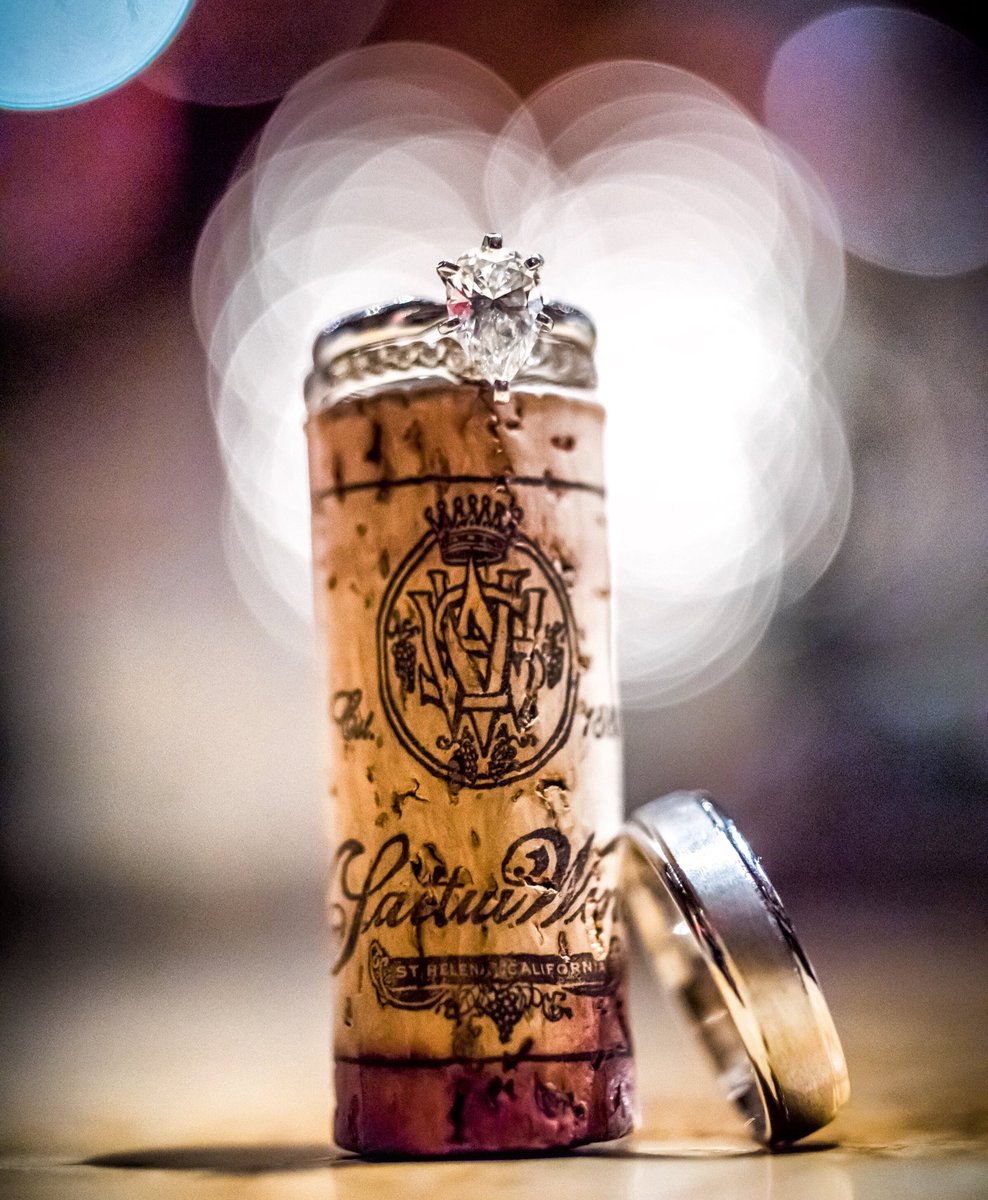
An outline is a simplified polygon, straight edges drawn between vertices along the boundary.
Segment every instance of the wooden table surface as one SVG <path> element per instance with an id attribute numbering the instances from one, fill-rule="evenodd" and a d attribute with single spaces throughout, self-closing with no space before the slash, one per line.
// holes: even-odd
<path id="1" fill-rule="evenodd" d="M 50 962 L 26 952 L 6 972 L 4 999 L 10 1013 L 3 1079 L 4 1122 L 0 1196 L 21 1200 L 139 1197 L 359 1200 L 381 1197 L 537 1197 L 544 1200 L 731 1197 L 737 1200 L 969 1200 L 988 1196 L 988 1002 L 984 928 L 927 911 L 909 914 L 819 909 L 797 915 L 797 925 L 821 977 L 848 1054 L 853 1100 L 839 1120 L 790 1154 L 768 1155 L 749 1143 L 678 1015 L 653 990 L 642 969 L 636 972 L 632 995 L 642 1112 L 641 1132 L 627 1142 L 555 1156 L 454 1161 L 369 1163 L 336 1151 L 324 1141 L 330 1113 L 325 943 L 314 924 L 287 939 L 277 931 L 215 945 L 206 938 L 138 952 L 133 947 Z"/>

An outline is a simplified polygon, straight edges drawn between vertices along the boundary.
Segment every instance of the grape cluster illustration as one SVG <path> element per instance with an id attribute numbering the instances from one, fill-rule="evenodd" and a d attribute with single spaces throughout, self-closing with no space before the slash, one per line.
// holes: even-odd
<path id="1" fill-rule="evenodd" d="M 491 1020 L 497 1030 L 501 1044 L 507 1044 L 520 1020 L 533 1011 L 541 1010 L 545 1019 L 554 1022 L 573 1016 L 572 1009 L 566 1005 L 566 993 L 561 991 L 544 992 L 529 983 L 514 982 L 483 985 L 462 988 L 456 996 L 444 997 L 439 1006 L 447 1018 L 463 1023 L 475 1016 L 484 1016 Z"/>
<path id="2" fill-rule="evenodd" d="M 514 767 L 517 756 L 516 740 L 511 737 L 506 726 L 502 723 L 498 729 L 489 759 L 488 770 L 491 777 L 497 780 L 501 778 Z"/>
<path id="3" fill-rule="evenodd" d="M 535 1006 L 535 991 L 530 985 L 516 984 L 509 987 L 494 988 L 481 994 L 477 1007 L 480 1012 L 491 1019 L 498 1031 L 499 1041 L 503 1044 L 508 1042 L 515 1027 L 524 1015 Z"/>
<path id="4" fill-rule="evenodd" d="M 417 658 L 417 650 L 413 637 L 419 631 L 414 622 L 407 617 L 396 622 L 389 632 L 392 639 L 391 649 L 395 673 L 400 683 L 403 697 L 415 692 Z"/>
<path id="5" fill-rule="evenodd" d="M 479 766 L 479 756 L 476 743 L 470 731 L 467 727 L 461 736 L 454 752 L 450 759 L 449 766 L 455 778 L 468 784 L 474 784 L 477 778 Z"/>

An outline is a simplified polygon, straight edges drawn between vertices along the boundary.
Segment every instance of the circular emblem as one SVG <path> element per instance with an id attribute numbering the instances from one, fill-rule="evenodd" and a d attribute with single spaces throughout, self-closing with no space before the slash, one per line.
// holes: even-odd
<path id="1" fill-rule="evenodd" d="M 565 741 L 572 725 L 577 685 L 574 619 L 563 581 L 538 545 L 521 532 L 522 509 L 471 494 L 424 510 L 428 530 L 394 571 L 379 609 L 377 642 L 379 685 L 386 718 L 405 749 L 434 774 L 460 787 L 493 788 L 530 775 L 542 767 Z"/>

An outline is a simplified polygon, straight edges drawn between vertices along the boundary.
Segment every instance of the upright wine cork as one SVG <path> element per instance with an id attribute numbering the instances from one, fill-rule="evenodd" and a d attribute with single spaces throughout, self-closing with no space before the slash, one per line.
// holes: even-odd
<path id="1" fill-rule="evenodd" d="M 632 1067 L 623 1000 L 623 942 L 615 908 L 621 793 L 620 742 L 611 662 L 610 591 L 601 456 L 602 410 L 591 401 L 522 393 L 496 407 L 477 385 L 440 383 L 311 407 L 308 425 L 317 610 L 325 633 L 331 731 L 331 803 L 336 852 L 328 905 L 334 934 L 336 1139 L 341 1146 L 369 1154 L 406 1153 L 425 1155 L 561 1147 L 624 1135 L 632 1126 Z"/>

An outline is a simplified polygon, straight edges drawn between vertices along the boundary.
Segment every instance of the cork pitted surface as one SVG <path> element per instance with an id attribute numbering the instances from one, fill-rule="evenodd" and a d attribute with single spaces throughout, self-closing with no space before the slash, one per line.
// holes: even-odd
<path id="1" fill-rule="evenodd" d="M 601 454 L 602 410 L 588 401 L 522 394 L 495 409 L 475 386 L 453 386 L 356 398 L 312 414 L 308 420 L 317 609 L 326 634 L 331 754 L 330 800 L 336 847 L 328 909 L 335 936 L 337 1136 L 340 1145 L 367 1153 L 437 1154 L 562 1146 L 623 1135 L 633 1123 L 630 1047 L 623 1007 L 623 939 L 616 918 L 617 834 L 621 809 L 620 744 L 610 657 L 610 596 Z"/>

